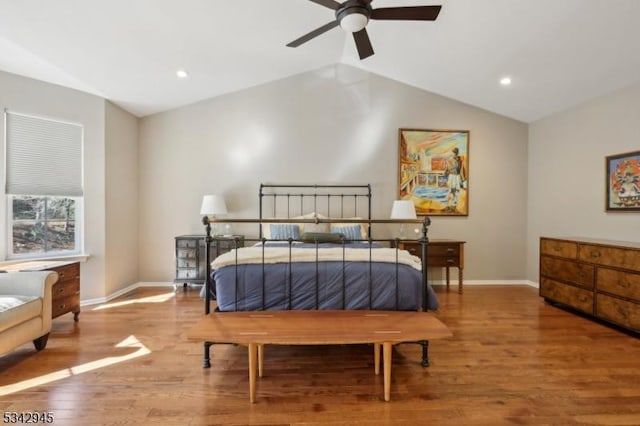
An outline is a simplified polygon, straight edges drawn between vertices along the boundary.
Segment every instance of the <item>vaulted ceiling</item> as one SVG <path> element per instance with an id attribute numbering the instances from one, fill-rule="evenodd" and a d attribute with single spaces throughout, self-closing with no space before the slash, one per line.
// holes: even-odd
<path id="1" fill-rule="evenodd" d="M 334 19 L 334 11 L 307 0 L 0 0 L 0 70 L 66 86 L 102 96 L 140 117 L 337 63 L 344 63 L 528 123 L 640 81 L 640 0 L 373 0 L 372 7 L 442 4 L 442 10 L 436 22 L 394 21 L 370 21 L 367 27 L 376 55 L 360 61 L 351 36 L 338 27 L 294 49 L 285 44 Z M 185 68 L 190 77 L 178 80 L 175 70 Z M 498 81 L 506 75 L 512 78 L 511 86 L 501 86 Z"/>

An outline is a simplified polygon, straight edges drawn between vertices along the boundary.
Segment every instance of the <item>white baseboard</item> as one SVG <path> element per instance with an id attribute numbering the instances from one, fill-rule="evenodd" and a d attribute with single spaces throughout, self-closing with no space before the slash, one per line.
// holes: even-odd
<path id="1" fill-rule="evenodd" d="M 108 302 L 118 297 L 128 293 L 138 288 L 151 287 L 169 287 L 174 288 L 174 282 L 137 282 L 113 293 L 105 297 L 81 300 L 80 305 L 85 306 L 100 304 Z M 527 285 L 535 288 L 539 288 L 539 284 L 535 282 L 527 280 L 464 280 L 464 286 L 477 285 Z M 433 285 L 446 285 L 446 281 L 442 280 L 435 280 L 430 282 Z M 459 281 L 455 280 L 450 280 L 450 286 L 457 287 Z"/>
<path id="2" fill-rule="evenodd" d="M 464 286 L 475 285 L 525 285 L 537 288 L 539 287 L 538 283 L 528 280 L 521 280 L 464 280 Z M 446 285 L 446 280 L 434 280 L 429 282 L 433 285 Z M 450 280 L 450 286 L 457 287 L 459 281 L 455 280 Z"/>
<path id="3" fill-rule="evenodd" d="M 105 297 L 81 300 L 80 305 L 85 306 L 105 303 L 110 301 L 118 297 L 128 293 L 138 288 L 147 287 L 169 287 L 173 288 L 174 284 L 173 282 L 137 282 L 115 292 Z"/>

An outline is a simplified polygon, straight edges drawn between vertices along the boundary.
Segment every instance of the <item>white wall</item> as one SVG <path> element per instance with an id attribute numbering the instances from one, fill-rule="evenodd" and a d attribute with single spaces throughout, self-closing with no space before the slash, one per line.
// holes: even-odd
<path id="1" fill-rule="evenodd" d="M 106 204 L 106 263 L 105 294 L 110 295 L 138 281 L 138 263 L 139 259 L 138 232 L 138 153 L 137 145 L 138 131 L 138 119 L 110 102 L 106 102 L 106 129 L 105 134 L 106 150 Z"/>
<path id="2" fill-rule="evenodd" d="M 198 215 L 202 194 L 223 193 L 233 217 L 256 217 L 258 212 L 258 187 L 260 183 L 371 183 L 373 190 L 373 217 L 387 218 L 397 193 L 398 128 L 470 129 L 470 212 L 468 217 L 434 217 L 430 237 L 460 238 L 467 241 L 465 278 L 472 280 L 524 280 L 526 264 L 527 172 L 527 125 L 373 74 L 344 65 L 337 65 L 287 78 L 142 119 L 140 125 L 139 151 L 140 211 L 140 280 L 145 281 L 172 281 L 174 274 L 174 236 L 182 234 L 204 232 Z"/>
<path id="3" fill-rule="evenodd" d="M 0 71 L 0 108 L 25 113 L 62 119 L 82 124 L 84 128 L 84 212 L 85 252 L 91 255 L 90 259 L 81 265 L 81 299 L 87 299 L 105 296 L 105 140 L 105 101 L 97 96 Z M 6 199 L 2 185 L 0 201 L 0 240 L 0 259 L 5 259 L 7 239 Z M 0 169 L 4 182 L 4 158 L 1 158 Z M 4 147 L 4 132 L 2 132 L 2 143 Z M 4 157 L 4 150 L 0 155 Z"/>
<path id="4" fill-rule="evenodd" d="M 528 255 L 527 274 L 530 280 L 538 282 L 539 237 L 544 236 L 552 237 L 575 236 L 634 241 L 640 241 L 640 215 L 636 213 L 605 212 L 605 156 L 640 150 L 640 84 L 586 103 L 570 110 L 533 123 L 529 127 L 529 173 L 528 180 L 529 194 Z"/>

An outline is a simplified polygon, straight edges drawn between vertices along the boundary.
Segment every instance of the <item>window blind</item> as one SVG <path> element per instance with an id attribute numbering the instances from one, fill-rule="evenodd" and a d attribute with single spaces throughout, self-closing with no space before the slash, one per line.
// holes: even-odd
<path id="1" fill-rule="evenodd" d="M 83 196 L 82 181 L 82 151 L 83 129 L 81 125 L 15 113 L 6 111 L 5 117 L 6 129 L 6 193 L 17 195 L 61 196 L 74 197 Z"/>

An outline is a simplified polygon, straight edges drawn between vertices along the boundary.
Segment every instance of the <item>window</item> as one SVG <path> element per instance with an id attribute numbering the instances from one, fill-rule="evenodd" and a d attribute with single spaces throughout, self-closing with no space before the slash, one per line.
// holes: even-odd
<path id="1" fill-rule="evenodd" d="M 13 195 L 10 198 L 10 217 L 12 232 L 12 246 L 9 253 L 18 256 L 25 255 L 79 253 L 79 234 L 76 230 L 76 222 L 77 202 L 74 198 Z"/>
<path id="2" fill-rule="evenodd" d="M 8 236 L 7 253 L 8 257 L 43 257 L 61 255 L 78 254 L 82 252 L 82 141 L 83 129 L 80 125 L 45 118 L 35 117 L 6 111 L 5 117 L 6 141 L 6 180 Z"/>

